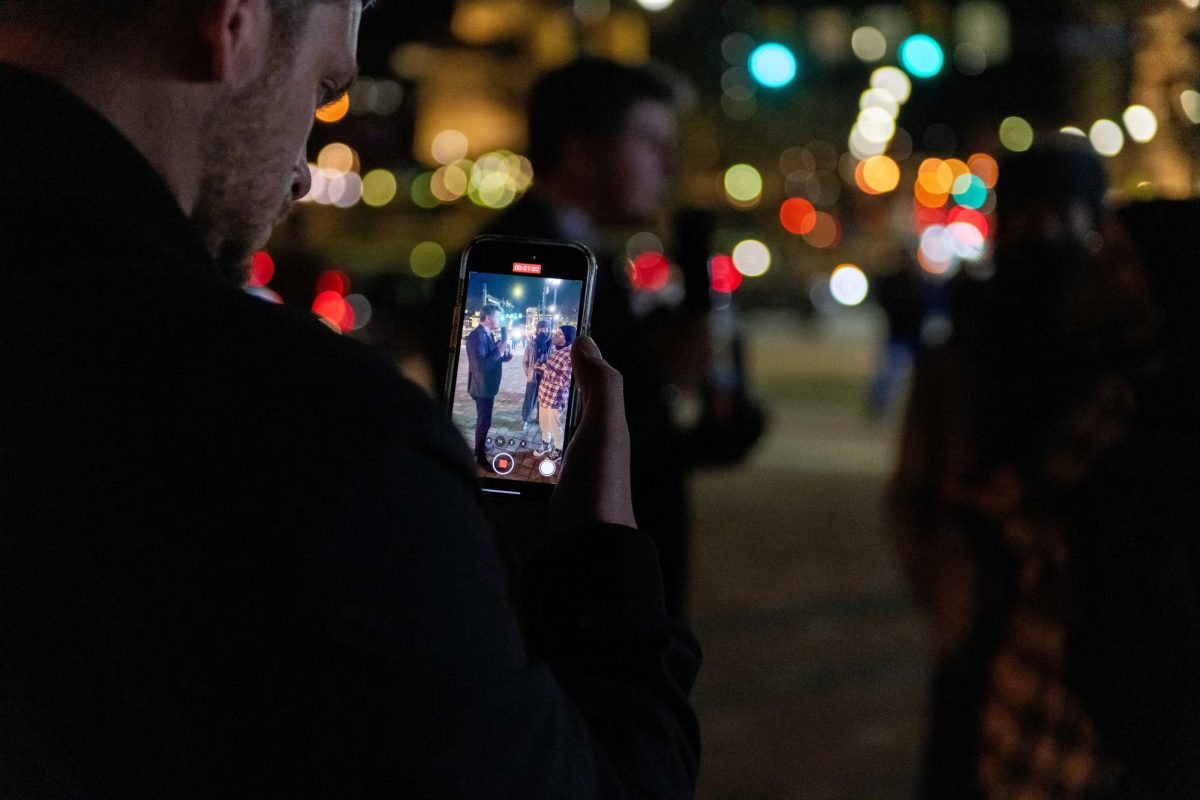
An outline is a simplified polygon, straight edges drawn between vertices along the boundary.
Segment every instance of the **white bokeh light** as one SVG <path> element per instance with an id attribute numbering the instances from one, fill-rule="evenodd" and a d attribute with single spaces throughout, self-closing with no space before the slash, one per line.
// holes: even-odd
<path id="1" fill-rule="evenodd" d="M 836 301 L 845 306 L 856 306 L 861 304 L 866 298 L 869 292 L 869 282 L 866 276 L 857 266 L 846 264 L 835 269 L 830 278 L 829 290 Z"/>

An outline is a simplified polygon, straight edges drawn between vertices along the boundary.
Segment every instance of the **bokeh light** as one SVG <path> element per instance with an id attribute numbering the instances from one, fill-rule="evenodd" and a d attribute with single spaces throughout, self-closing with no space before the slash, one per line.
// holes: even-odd
<path id="1" fill-rule="evenodd" d="M 879 61 L 886 55 L 887 49 L 886 37 L 876 28 L 869 26 L 863 26 L 854 31 L 851 38 L 851 46 L 854 53 L 861 61 L 869 63 Z"/>
<path id="2" fill-rule="evenodd" d="M 258 251 L 251 256 L 250 267 L 250 273 L 246 284 L 251 287 L 265 287 L 272 280 L 275 270 L 274 259 L 265 251 Z"/>
<path id="3" fill-rule="evenodd" d="M 983 73 L 988 67 L 988 60 L 986 52 L 977 44 L 970 42 L 960 43 L 955 49 L 953 57 L 956 65 L 961 73 L 968 76 L 977 76 Z"/>
<path id="4" fill-rule="evenodd" d="M 344 270 L 338 269 L 332 269 L 322 272 L 317 281 L 315 287 L 316 293 L 329 292 L 333 292 L 339 295 L 346 295 L 350 290 L 350 280 L 348 274 Z"/>
<path id="5" fill-rule="evenodd" d="M 325 172 L 326 177 L 333 177 L 358 170 L 359 159 L 356 152 L 350 147 L 343 143 L 335 142 L 326 146 L 319 152 L 316 163 L 319 169 Z"/>
<path id="6" fill-rule="evenodd" d="M 333 291 L 322 291 L 317 294 L 311 307 L 313 313 L 326 320 L 338 329 L 344 331 L 350 330 L 354 324 L 354 314 L 352 309 L 346 302 L 342 295 Z"/>
<path id="7" fill-rule="evenodd" d="M 861 93 L 859 106 L 861 111 L 870 108 L 878 108 L 887 112 L 894 119 L 898 117 L 900 110 L 900 103 L 888 90 L 879 88 L 872 88 Z"/>
<path id="8" fill-rule="evenodd" d="M 1122 151 L 1125 141 L 1124 135 L 1119 125 L 1112 120 L 1102 119 L 1097 121 L 1091 126 L 1088 137 L 1093 147 L 1101 156 L 1114 157 Z"/>
<path id="9" fill-rule="evenodd" d="M 872 157 L 860 163 L 860 170 L 856 170 L 856 179 L 861 179 L 860 188 L 869 193 L 876 194 L 882 194 L 895 190 L 899 183 L 901 175 L 899 165 L 892 159 L 885 155 Z"/>
<path id="10" fill-rule="evenodd" d="M 626 253 L 628 258 L 633 259 L 646 252 L 659 253 L 664 253 L 664 246 L 661 238 L 652 232 L 644 231 L 633 234 L 626 243 Z"/>
<path id="11" fill-rule="evenodd" d="M 950 210 L 945 220 L 950 224 L 959 223 L 965 223 L 970 225 L 978 230 L 984 239 L 988 237 L 990 229 L 990 225 L 986 216 L 979 211 L 975 209 L 959 206 Z"/>
<path id="12" fill-rule="evenodd" d="M 950 194 L 954 184 L 955 174 L 953 169 L 946 161 L 936 158 L 930 158 L 923 161 L 918 169 L 917 185 L 928 194 L 942 196 Z"/>
<path id="13" fill-rule="evenodd" d="M 981 178 L 972 174 L 968 174 L 957 177 L 952 190 L 953 198 L 958 205 L 972 209 L 980 209 L 987 200 L 988 190 Z"/>
<path id="14" fill-rule="evenodd" d="M 825 212 L 818 212 L 812 230 L 804 236 L 805 242 L 814 248 L 823 249 L 833 247 L 841 242 L 841 225 L 835 217 Z"/>
<path id="15" fill-rule="evenodd" d="M 946 228 L 951 248 L 956 256 L 969 261 L 977 261 L 983 256 L 985 245 L 985 238 L 979 229 L 968 222 L 962 220 L 950 223 Z"/>
<path id="16" fill-rule="evenodd" d="M 1180 98 L 1181 106 L 1185 114 L 1193 124 L 1200 124 L 1200 93 L 1192 89 L 1187 89 L 1182 92 Z"/>
<path id="17" fill-rule="evenodd" d="M 439 200 L 445 203 L 453 202 L 459 199 L 466 193 L 469 183 L 469 176 L 463 168 L 457 165 L 446 165 L 435 171 L 431 179 L 430 188 L 431 193 Z"/>
<path id="18" fill-rule="evenodd" d="M 379 208 L 387 205 L 395 199 L 398 189 L 397 182 L 394 174 L 384 169 L 378 169 L 368 172 L 363 178 L 362 198 L 365 205 L 372 207 Z"/>
<path id="19" fill-rule="evenodd" d="M 725 170 L 723 182 L 726 195 L 730 202 L 740 207 L 746 207 L 757 203 L 761 197 L 763 186 L 762 176 L 756 168 L 748 164 L 736 164 Z"/>
<path id="20" fill-rule="evenodd" d="M 817 212 L 811 202 L 803 198 L 789 198 L 780 206 L 780 221 L 786 231 L 798 235 L 803 235 L 809 233 L 815 225 Z"/>
<path id="21" fill-rule="evenodd" d="M 1023 118 L 1016 116 L 1010 116 L 1003 120 L 999 129 L 999 136 L 1001 144 L 1007 149 L 1014 152 L 1023 152 L 1028 150 L 1032 147 L 1034 139 L 1034 133 L 1031 125 Z"/>
<path id="22" fill-rule="evenodd" d="M 360 330 L 366 327 L 370 322 L 373 312 L 372 306 L 368 298 L 361 294 L 351 294 L 344 298 L 346 305 L 352 313 L 350 330 Z"/>
<path id="23" fill-rule="evenodd" d="M 446 165 L 454 163 L 466 158 L 469 148 L 469 142 L 465 134 L 457 130 L 450 129 L 442 131 L 435 136 L 431 144 L 431 154 L 436 162 Z"/>
<path id="24" fill-rule="evenodd" d="M 842 264 L 835 269 L 829 279 L 829 290 L 837 302 L 845 306 L 856 306 L 861 304 L 867 297 L 869 290 L 869 282 L 865 274 L 856 266 L 852 264 Z"/>
<path id="25" fill-rule="evenodd" d="M 442 272 L 446 263 L 446 253 L 442 246 L 435 242 L 428 241 L 420 243 L 414 247 L 409 256 L 409 263 L 413 273 L 421 278 L 433 278 Z"/>
<path id="26" fill-rule="evenodd" d="M 978 153 L 971 156 L 967 162 L 969 170 L 980 178 L 986 188 L 991 189 L 995 188 L 999 175 L 999 168 L 997 160 L 988 154 Z"/>
<path id="27" fill-rule="evenodd" d="M 646 10 L 655 12 L 664 10 L 672 5 L 675 0 L 637 0 L 639 6 Z"/>
<path id="28" fill-rule="evenodd" d="M 714 291 L 722 293 L 732 293 L 739 288 L 743 280 L 743 275 L 737 268 L 730 256 L 721 254 L 712 258 L 710 264 L 711 286 Z"/>
<path id="29" fill-rule="evenodd" d="M 433 172 L 423 172 L 415 177 L 410 188 L 410 198 L 415 205 L 424 209 L 431 209 L 440 206 L 440 201 L 432 192 L 432 182 Z"/>
<path id="30" fill-rule="evenodd" d="M 751 75 L 761 85 L 771 88 L 779 88 L 787 85 L 795 79 L 798 71 L 798 62 L 790 49 L 780 43 L 766 43 L 758 47 L 751 53 L 748 64 Z"/>
<path id="31" fill-rule="evenodd" d="M 931 78 L 940 73 L 944 64 L 944 53 L 937 41 L 925 34 L 916 34 L 906 39 L 902 44 L 900 50 L 900 60 L 905 69 L 912 75 L 919 78 Z"/>
<path id="32" fill-rule="evenodd" d="M 766 273 L 770 268 L 772 261 L 772 256 L 769 248 L 763 242 L 753 239 L 749 239 L 739 242 L 732 250 L 732 260 L 737 270 L 743 275 L 749 277 L 757 277 Z"/>
<path id="33" fill-rule="evenodd" d="M 343 93 L 341 96 L 332 102 L 316 110 L 315 116 L 318 121 L 329 124 L 335 123 L 344 118 L 350 109 L 350 98 L 348 93 Z"/>
<path id="34" fill-rule="evenodd" d="M 1153 111 L 1144 105 L 1132 105 L 1123 112 L 1123 121 L 1131 139 L 1138 143 L 1147 143 L 1155 137 L 1158 131 L 1158 120 Z"/>
<path id="35" fill-rule="evenodd" d="M 329 199 L 334 206 L 342 209 L 353 207 L 363 198 L 363 180 L 357 173 L 351 172 L 337 178 L 330 184 Z M 335 193 L 332 185 L 336 182 L 338 188 Z"/>
<path id="36" fill-rule="evenodd" d="M 872 74 L 870 80 L 870 87 L 887 90 L 901 104 L 906 103 L 911 94 L 911 79 L 901 70 L 892 66 L 884 66 L 876 69 Z"/>
<path id="37" fill-rule="evenodd" d="M 670 280 L 670 263 L 666 256 L 660 252 L 652 251 L 646 251 L 632 259 L 630 267 L 630 280 L 634 287 L 640 291 L 655 292 L 664 288 Z"/>
<path id="38" fill-rule="evenodd" d="M 881 108 L 872 106 L 864 109 L 859 114 L 856 126 L 861 132 L 864 139 L 868 142 L 875 144 L 885 144 L 891 139 L 895 132 L 895 121 L 893 116 L 887 111 Z"/>

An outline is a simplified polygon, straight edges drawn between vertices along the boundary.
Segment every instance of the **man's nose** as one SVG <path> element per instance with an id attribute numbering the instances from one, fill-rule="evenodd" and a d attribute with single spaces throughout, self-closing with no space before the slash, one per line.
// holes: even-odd
<path id="1" fill-rule="evenodd" d="M 297 201 L 304 197 L 309 193 L 312 183 L 312 178 L 310 170 L 303 152 L 300 157 L 294 167 L 291 188 L 291 195 L 293 200 Z"/>

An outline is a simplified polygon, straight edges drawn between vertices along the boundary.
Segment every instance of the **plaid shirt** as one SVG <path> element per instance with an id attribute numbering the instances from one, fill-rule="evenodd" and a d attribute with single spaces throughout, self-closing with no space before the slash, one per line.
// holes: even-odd
<path id="1" fill-rule="evenodd" d="M 572 375 L 571 346 L 567 346 L 560 349 L 553 350 L 545 362 L 538 393 L 538 406 L 553 409 L 565 409 Z"/>

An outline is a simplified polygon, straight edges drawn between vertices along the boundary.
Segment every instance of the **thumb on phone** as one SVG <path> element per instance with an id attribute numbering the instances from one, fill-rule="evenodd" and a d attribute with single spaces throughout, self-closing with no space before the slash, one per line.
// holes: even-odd
<path id="1" fill-rule="evenodd" d="M 598 348 L 590 337 L 580 336 L 572 346 L 572 364 L 581 402 L 581 419 L 564 457 L 562 473 L 551 503 L 551 516 L 562 525 L 598 522 L 619 524 L 636 527 L 630 495 L 629 434 L 624 411 L 623 379 L 620 373 L 603 360 Z"/>

